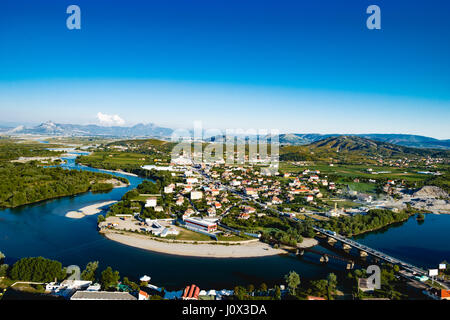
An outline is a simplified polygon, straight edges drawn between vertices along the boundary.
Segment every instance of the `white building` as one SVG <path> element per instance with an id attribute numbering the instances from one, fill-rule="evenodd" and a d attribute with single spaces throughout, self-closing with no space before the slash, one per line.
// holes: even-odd
<path id="1" fill-rule="evenodd" d="M 164 188 L 164 193 L 168 194 L 169 193 L 173 193 L 173 187 L 167 186 L 165 187 Z"/>
<path id="2" fill-rule="evenodd" d="M 198 179 L 194 177 L 188 177 L 190 178 L 186 178 L 186 183 L 190 184 L 194 184 L 198 183 Z"/>
<path id="3" fill-rule="evenodd" d="M 157 199 L 155 198 L 148 198 L 146 201 L 145 207 L 156 207 L 157 205 Z"/>
<path id="4" fill-rule="evenodd" d="M 193 228 L 194 229 L 198 229 L 203 231 L 212 232 L 217 230 L 217 224 L 209 221 L 192 218 L 185 218 L 184 221 L 187 227 Z"/>
<path id="5" fill-rule="evenodd" d="M 202 199 L 203 193 L 200 191 L 191 191 L 190 196 L 191 200 L 195 200 Z"/>

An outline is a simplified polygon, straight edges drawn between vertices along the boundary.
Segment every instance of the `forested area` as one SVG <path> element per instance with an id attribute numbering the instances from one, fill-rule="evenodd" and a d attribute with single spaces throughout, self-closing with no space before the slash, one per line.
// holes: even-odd
<path id="1" fill-rule="evenodd" d="M 49 145 L 45 146 L 39 144 L 33 143 L 15 143 L 8 139 L 3 139 L 5 140 L 0 140 L 0 161 L 5 161 L 14 160 L 20 157 L 54 157 L 59 156 L 62 152 L 51 151 L 46 149 L 50 146 Z"/>
<path id="2" fill-rule="evenodd" d="M 63 269 L 61 263 L 57 261 L 46 259 L 42 257 L 33 257 L 31 258 L 24 258 L 16 262 L 12 267 L 9 273 L 11 279 L 16 280 L 26 281 L 41 282 L 50 282 L 56 279 L 61 280 L 65 278 L 66 274 Z"/>
<path id="3" fill-rule="evenodd" d="M 4 162 L 0 164 L 0 207 L 15 207 L 53 198 L 77 194 L 91 190 L 93 186 L 96 191 L 110 189 L 109 187 L 98 183 L 104 180 L 112 178 L 112 175 L 87 171 L 68 170 L 57 167 L 49 168 L 38 166 L 31 162 L 26 164 Z M 113 177 L 124 182 L 128 182 L 125 178 Z"/>
<path id="4" fill-rule="evenodd" d="M 414 212 L 406 210 L 396 212 L 384 209 L 371 209 L 364 215 L 359 214 L 352 217 L 348 217 L 332 218 L 325 222 L 318 222 L 322 227 L 350 237 L 351 236 L 370 231 L 382 228 L 393 223 L 404 221 L 408 219 Z"/>

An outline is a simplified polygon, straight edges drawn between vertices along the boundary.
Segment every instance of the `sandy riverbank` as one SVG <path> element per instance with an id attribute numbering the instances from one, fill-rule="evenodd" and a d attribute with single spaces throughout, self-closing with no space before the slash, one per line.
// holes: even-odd
<path id="1" fill-rule="evenodd" d="M 309 248 L 315 246 L 319 244 L 319 241 L 313 238 L 303 238 L 303 239 L 302 243 L 298 244 L 297 245 L 298 248 Z"/>
<path id="2" fill-rule="evenodd" d="M 77 165 L 84 167 L 95 169 L 97 169 L 106 172 L 112 173 L 116 173 L 129 176 L 138 177 L 139 177 L 138 175 L 131 173 L 120 170 L 112 170 L 100 168 L 92 167 L 85 165 L 81 163 L 80 163 Z"/>
<path id="3" fill-rule="evenodd" d="M 272 255 L 285 254 L 286 251 L 279 249 L 275 249 L 264 243 L 258 241 L 242 244 L 231 245 L 209 244 L 170 243 L 149 239 L 148 236 L 121 234 L 113 232 L 105 232 L 104 234 L 106 238 L 127 245 L 151 251 L 176 255 L 204 257 L 221 258 L 233 258 L 256 257 L 270 256 Z"/>
<path id="4" fill-rule="evenodd" d="M 101 212 L 103 208 L 104 207 L 108 206 L 117 202 L 118 201 L 108 201 L 106 202 L 98 203 L 93 205 L 87 206 L 78 210 L 79 211 L 71 211 L 67 212 L 65 216 L 69 218 L 72 218 L 77 219 L 82 218 L 87 215 L 93 215 Z"/>
<path id="5" fill-rule="evenodd" d="M 113 184 L 113 188 L 120 188 L 127 187 L 130 185 L 128 184 L 123 182 L 117 179 L 116 179 L 112 178 L 114 179 L 110 179 L 103 181 L 101 182 L 103 183 Z"/>

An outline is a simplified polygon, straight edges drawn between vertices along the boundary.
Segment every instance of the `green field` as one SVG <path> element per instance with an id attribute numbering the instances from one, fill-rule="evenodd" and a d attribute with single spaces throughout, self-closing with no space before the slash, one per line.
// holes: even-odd
<path id="1" fill-rule="evenodd" d="M 288 162 L 280 162 L 280 171 L 285 172 L 300 173 L 306 169 L 313 170 L 319 170 L 322 175 L 332 175 L 344 178 L 360 178 L 377 180 L 396 179 L 406 180 L 411 182 L 424 180 L 429 177 L 426 175 L 417 173 L 420 169 L 410 168 L 400 168 L 385 166 L 354 165 L 337 165 L 331 166 L 328 164 L 313 164 L 306 166 L 297 166 Z M 373 172 L 388 171 L 389 173 L 373 174 L 367 171 L 370 167 L 373 171 Z M 360 188 L 366 188 L 370 190 L 370 187 L 366 186 Z M 334 181 L 339 183 L 345 179 L 340 180 Z"/>
<path id="2" fill-rule="evenodd" d="M 212 238 L 204 234 L 199 233 L 186 229 L 182 228 L 178 228 L 178 230 L 181 232 L 174 238 L 177 240 L 182 240 L 201 241 L 209 241 L 213 240 Z"/>

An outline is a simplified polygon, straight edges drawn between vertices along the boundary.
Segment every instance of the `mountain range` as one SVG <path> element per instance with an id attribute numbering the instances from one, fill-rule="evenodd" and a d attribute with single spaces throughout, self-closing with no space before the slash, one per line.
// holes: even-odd
<path id="1" fill-rule="evenodd" d="M 24 134 L 47 135 L 74 136 L 97 136 L 127 138 L 140 137 L 169 138 L 174 130 L 170 128 L 161 127 L 151 123 L 147 124 L 138 124 L 129 127 L 121 126 L 78 125 L 76 124 L 58 124 L 51 121 L 47 121 L 36 126 L 28 126 L 20 125 L 15 127 L 7 126 L 0 127 L 0 134 L 5 135 L 19 135 Z M 295 133 L 279 134 L 279 141 L 281 145 L 308 145 L 328 138 L 341 136 L 366 138 L 375 141 L 398 145 L 406 147 L 440 149 L 450 150 L 450 140 L 441 140 L 425 136 L 404 134 L 321 134 L 311 133 L 305 134 Z M 208 141 L 224 142 L 224 138 L 221 136 L 208 137 Z M 244 140 L 256 141 L 256 137 L 238 137 L 238 140 Z"/>
<path id="2" fill-rule="evenodd" d="M 24 134 L 47 135 L 74 136 L 94 136 L 117 137 L 150 137 L 167 138 L 172 134 L 173 130 L 169 128 L 160 127 L 152 123 L 146 124 L 137 124 L 131 127 L 119 126 L 80 125 L 74 124 L 58 124 L 51 121 L 48 121 L 33 127 L 18 126 L 14 128 L 7 128 L 3 130 L 3 135 L 17 135 Z"/>
<path id="3" fill-rule="evenodd" d="M 328 138 L 341 136 L 354 137 L 358 137 L 376 141 L 388 143 L 406 147 L 420 148 L 439 149 L 450 150 L 450 140 L 441 140 L 425 136 L 404 134 L 318 134 L 312 133 L 304 134 L 291 133 L 287 134 L 279 134 L 279 141 L 280 145 L 288 146 L 291 145 L 295 146 L 304 145 L 308 145 Z M 256 136 L 246 136 L 242 135 L 236 137 L 238 141 L 249 141 L 256 142 L 258 137 Z M 208 139 L 209 141 L 220 142 L 225 142 L 225 136 L 213 136 Z M 270 143 L 270 137 L 266 135 L 265 139 Z"/>
<path id="4" fill-rule="evenodd" d="M 423 148 L 450 149 L 450 140 L 441 140 L 429 137 L 417 135 L 401 134 L 345 134 L 345 136 L 353 136 L 360 137 L 376 141 L 384 142 L 408 147 Z M 343 134 L 281 134 L 279 137 L 280 144 L 293 145 L 304 145 L 316 142 L 330 137 L 343 136 Z"/>
<path id="5" fill-rule="evenodd" d="M 285 160 L 307 160 L 320 158 L 325 159 L 344 159 L 348 160 L 354 158 L 358 161 L 363 157 L 376 158 L 380 156 L 385 157 L 407 157 L 411 156 L 422 157 L 430 156 L 437 157 L 449 157 L 450 151 L 441 149 L 430 149 L 401 146 L 396 144 L 372 140 L 367 138 L 353 135 L 341 135 L 337 136 L 328 137 L 306 145 L 285 145 L 280 148 L 280 159 Z"/>

